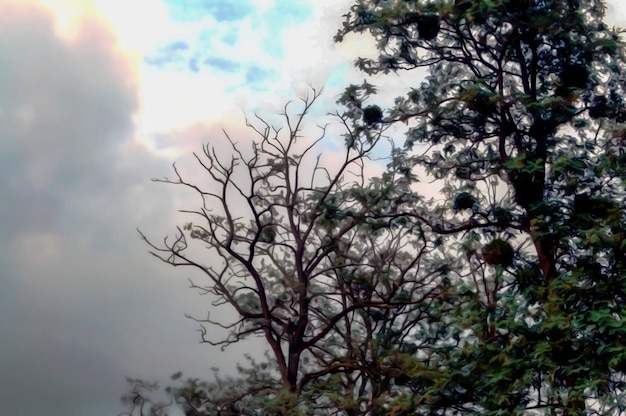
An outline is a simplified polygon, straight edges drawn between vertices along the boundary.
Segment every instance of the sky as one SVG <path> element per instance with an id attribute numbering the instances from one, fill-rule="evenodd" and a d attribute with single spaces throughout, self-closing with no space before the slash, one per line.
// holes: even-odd
<path id="1" fill-rule="evenodd" d="M 372 44 L 365 38 L 350 38 L 338 46 L 331 41 L 352 1 L 345 0 L 0 0 L 0 317 L 0 413 L 8 415 L 89 416 L 116 415 L 124 410 L 118 398 L 126 391 L 125 376 L 161 381 L 179 370 L 191 375 L 208 377 L 213 366 L 230 373 L 249 347 L 241 344 L 224 351 L 199 343 L 198 325 L 184 314 L 205 315 L 209 302 L 189 288 L 188 275 L 156 261 L 138 236 L 137 227 L 158 241 L 185 221 L 176 210 L 194 207 L 195 199 L 179 190 L 151 182 L 150 178 L 170 176 L 172 162 L 185 166 L 204 143 L 222 140 L 224 128 L 240 141 L 251 140 L 244 124 L 244 114 L 280 112 L 285 102 L 305 93 L 310 86 L 326 88 L 314 115 L 324 116 L 345 86 L 364 79 L 351 65 L 358 55 L 373 53 Z M 375 81 L 388 93 L 380 98 L 382 106 L 404 91 L 416 80 L 391 76 Z M 609 3 L 610 23 L 626 27 L 626 5 L 614 0 Z"/>

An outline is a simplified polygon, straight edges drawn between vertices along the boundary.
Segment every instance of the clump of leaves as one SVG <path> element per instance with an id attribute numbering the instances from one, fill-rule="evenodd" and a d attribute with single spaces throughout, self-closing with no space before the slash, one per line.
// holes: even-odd
<path id="1" fill-rule="evenodd" d="M 419 13 L 413 12 L 409 12 L 404 15 L 404 20 L 405 24 L 417 24 L 420 22 L 421 16 Z"/>
<path id="2" fill-rule="evenodd" d="M 472 209 L 476 206 L 477 202 L 476 198 L 468 192 L 460 192 L 455 198 L 453 208 L 458 211 L 468 209 Z"/>
<path id="3" fill-rule="evenodd" d="M 366 107 L 363 111 L 363 122 L 369 126 L 371 126 L 380 122 L 381 122 L 383 117 L 383 113 L 380 107 L 376 105 L 371 105 Z"/>
<path id="4" fill-rule="evenodd" d="M 500 207 L 496 207 L 491 210 L 491 213 L 496 221 L 500 223 L 505 224 L 510 222 L 513 220 L 513 216 L 510 211 L 504 208 Z"/>
<path id="5" fill-rule="evenodd" d="M 575 196 L 573 203 L 573 212 L 579 219 L 584 221 L 580 224 L 585 228 L 589 228 L 594 224 L 584 220 L 585 218 L 599 220 L 606 219 L 614 213 L 619 212 L 619 206 L 612 200 L 608 198 L 598 197 L 592 197 L 586 193 L 582 193 Z"/>
<path id="6" fill-rule="evenodd" d="M 578 64 L 568 64 L 564 66 L 561 75 L 561 82 L 565 87 L 580 88 L 586 88 L 589 77 L 589 70 L 585 65 L 576 63 Z"/>
<path id="7" fill-rule="evenodd" d="M 494 240 L 482 247 L 482 255 L 485 262 L 490 265 L 499 265 L 504 267 L 508 267 L 512 264 L 514 256 L 514 250 L 510 243 L 501 239 L 494 239 Z"/>
<path id="8" fill-rule="evenodd" d="M 460 100 L 465 102 L 467 107 L 468 108 L 482 115 L 489 115 L 496 111 L 496 106 L 493 94 L 488 91 L 487 92 L 479 82 L 469 87 L 465 88 L 459 97 Z"/>
<path id="9" fill-rule="evenodd" d="M 436 15 L 429 14 L 421 16 L 418 23 L 418 34 L 421 39 L 429 41 L 433 39 L 438 35 L 440 28 L 440 18 Z"/>
<path id="10" fill-rule="evenodd" d="M 592 104 L 589 108 L 589 114 L 591 118 L 596 119 L 607 116 L 608 112 L 608 102 L 606 97 L 602 96 L 595 96 Z"/>
<path id="11" fill-rule="evenodd" d="M 472 0 L 456 0 L 454 3 L 455 8 L 456 8 L 462 13 L 464 13 L 468 11 L 472 6 Z"/>

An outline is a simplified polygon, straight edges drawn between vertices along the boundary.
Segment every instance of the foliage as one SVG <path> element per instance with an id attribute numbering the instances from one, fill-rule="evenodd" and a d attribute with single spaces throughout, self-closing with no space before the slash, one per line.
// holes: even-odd
<path id="1" fill-rule="evenodd" d="M 302 110 L 295 114 L 285 107 L 282 131 L 262 119 L 249 124 L 257 136 L 248 149 L 228 139 L 231 156 L 208 146 L 196 158 L 208 177 L 188 181 L 175 166 L 176 179 L 160 181 L 190 188 L 200 199 L 200 209 L 184 211 L 195 218 L 160 246 L 146 239 L 154 255 L 170 265 L 194 268 L 206 281 L 193 285 L 212 298 L 214 307 L 231 307 L 235 321 L 197 320 L 201 323 L 228 329 L 226 338 L 209 339 L 203 330 L 203 342 L 225 346 L 249 337 L 261 338 L 269 350 L 263 362 L 252 358 L 235 379 L 215 376 L 213 381 L 179 380 L 167 392 L 172 403 L 191 415 L 270 414 L 340 414 L 344 415 L 465 414 L 620 414 L 626 410 L 626 351 L 623 346 L 626 330 L 626 238 L 625 225 L 626 107 L 623 103 L 625 58 L 621 32 L 603 24 L 604 4 L 599 0 L 356 0 L 336 38 L 368 31 L 378 42 L 379 58 L 357 60 L 357 66 L 370 75 L 426 67 L 429 76 L 386 111 L 371 102 L 377 88 L 369 83 L 349 86 L 339 100 L 345 112 L 334 114 L 344 129 L 345 148 L 338 164 L 324 165 L 317 150 L 330 130 L 325 125 L 318 141 L 303 136 L 304 120 L 318 94 L 302 99 Z M 409 127 L 404 148 L 392 148 L 388 171 L 376 178 L 365 174 L 389 124 L 402 121 Z M 131 392 L 123 398 L 132 414 L 164 415 L 168 407 L 142 393 L 156 386 L 131 379 Z M 415 193 L 421 171 L 440 186 L 444 200 L 427 199 Z"/>
<path id="2" fill-rule="evenodd" d="M 405 122 L 409 126 L 405 149 L 396 153 L 390 171 L 407 173 L 406 178 L 414 180 L 416 167 L 424 169 L 454 204 L 415 204 L 411 210 L 399 214 L 422 219 L 424 227 L 455 261 L 450 277 L 457 289 L 446 301 L 457 312 L 447 335 L 439 339 L 428 367 L 408 380 L 416 394 L 404 412 L 413 412 L 416 404 L 426 414 L 616 414 L 626 409 L 624 340 L 626 289 L 624 226 L 626 107 L 623 101 L 625 60 L 622 33 L 603 24 L 604 4 L 598 0 L 356 0 L 335 40 L 339 41 L 351 33 L 369 32 L 377 41 L 380 56 L 375 59 L 358 59 L 357 66 L 370 75 L 426 67 L 430 72 L 422 84 L 397 99 L 385 122 Z"/>
<path id="3" fill-rule="evenodd" d="M 157 401 L 151 397 L 151 393 L 160 388 L 157 382 L 148 382 L 143 380 L 126 377 L 126 380 L 129 385 L 129 390 L 122 396 L 121 401 L 128 409 L 128 411 L 120 414 L 119 416 L 166 416 L 168 407 L 172 405 L 172 401 L 167 402 L 163 401 Z"/>
<path id="4" fill-rule="evenodd" d="M 397 397 L 392 397 L 390 386 L 402 383 L 397 378 L 422 365 L 415 355 L 429 348 L 428 333 L 443 322 L 441 315 L 430 314 L 431 305 L 447 290 L 439 263 L 421 261 L 441 250 L 428 241 L 420 223 L 410 216 L 396 215 L 387 218 L 382 212 L 396 212 L 416 202 L 405 179 L 390 171 L 381 178 L 368 178 L 366 169 L 374 149 L 385 138 L 380 107 L 350 108 L 334 117 L 344 129 L 345 149 L 323 163 L 320 146 L 333 126 L 322 126 L 320 138 L 312 139 L 305 135 L 305 118 L 320 93 L 315 92 L 301 100 L 301 108 L 295 113 L 288 104 L 282 116 L 284 131 L 257 116 L 257 124 L 247 123 L 257 137 L 246 147 L 226 137 L 231 153 L 207 145 L 201 155 L 194 155 L 205 176 L 195 176 L 192 182 L 174 165 L 175 178 L 157 181 L 188 188 L 199 197 L 200 209 L 184 210 L 193 220 L 178 229 L 175 236 L 157 245 L 141 234 L 157 258 L 170 265 L 194 269 L 203 282 L 194 279 L 193 287 L 211 298 L 213 307 L 230 307 L 233 322 L 217 321 L 210 316 L 202 320 L 202 341 L 222 348 L 250 337 L 260 338 L 268 350 L 264 361 L 250 360 L 234 379 L 216 377 L 214 381 L 181 380 L 166 391 L 174 404 L 190 415 L 273 414 L 287 415 L 324 414 L 384 414 Z M 210 338 L 206 325 L 228 330 L 223 338 Z M 355 99 L 366 100 L 362 92 Z"/>

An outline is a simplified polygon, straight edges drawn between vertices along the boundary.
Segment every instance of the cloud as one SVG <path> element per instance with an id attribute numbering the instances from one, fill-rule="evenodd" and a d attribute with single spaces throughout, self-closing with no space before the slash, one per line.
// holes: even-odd
<path id="1" fill-rule="evenodd" d="M 622 28 L 626 27 L 626 9 L 623 4 L 623 0 L 608 0 L 607 2 L 606 20 L 610 25 L 614 25 Z"/>
<path id="2" fill-rule="evenodd" d="M 0 374 L 2 413 L 18 415 L 45 414 L 53 416 L 116 415 L 118 398 L 124 390 L 123 376 L 142 374 L 156 378 L 190 365 L 187 361 L 175 363 L 174 357 L 181 352 L 191 360 L 203 357 L 193 332 L 197 325 L 182 318 L 186 307 L 194 308 L 184 280 L 172 279 L 159 264 L 153 264 L 134 230 L 138 224 L 163 235 L 176 220 L 172 215 L 178 194 L 154 189 L 147 179 L 167 170 L 168 161 L 154 157 L 134 136 L 134 115 L 139 109 L 138 81 L 132 63 L 120 52 L 115 38 L 103 25 L 85 16 L 74 37 L 58 37 L 54 16 L 47 10 L 29 3 L 0 1 L 0 54 L 4 59 L 0 78 L 0 174 L 0 223 L 0 287 Z"/>
<path id="3" fill-rule="evenodd" d="M 132 73 L 116 53 L 113 38 L 86 23 L 80 38 L 70 42 L 63 42 L 54 36 L 52 18 L 33 6 L 11 4 L 0 15 L 0 52 L 4 58 L 4 68 L 0 86 L 5 93 L 0 97 L 2 123 L 0 133 L 3 137 L 1 175 L 12 179 L 4 188 L 5 193 L 19 191 L 23 197 L 30 198 L 35 194 L 44 195 L 60 204 L 69 193 L 86 192 L 95 188 L 92 180 L 103 183 L 105 178 L 91 175 L 110 175 L 109 163 L 116 146 L 126 139 L 133 127 L 132 116 L 137 108 L 137 92 L 130 77 Z"/>

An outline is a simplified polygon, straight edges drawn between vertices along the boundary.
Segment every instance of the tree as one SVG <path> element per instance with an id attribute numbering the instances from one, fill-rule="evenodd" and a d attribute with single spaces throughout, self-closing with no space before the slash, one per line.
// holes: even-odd
<path id="1" fill-rule="evenodd" d="M 416 328 L 425 320 L 439 319 L 426 314 L 448 286 L 441 285 L 442 273 L 435 263 L 423 264 L 420 259 L 440 249 L 428 242 L 420 224 L 408 216 L 380 217 L 380 206 L 392 211 L 412 202 L 408 182 L 400 178 L 368 178 L 366 169 L 375 147 L 384 139 L 380 107 L 370 106 L 334 114 L 344 130 L 345 149 L 325 167 L 316 151 L 333 126 L 322 126 L 319 139 L 304 137 L 305 119 L 320 92 L 315 91 L 301 100 L 301 109 L 295 115 L 288 103 L 281 118 L 286 130 L 274 127 L 262 117 L 247 123 L 257 137 L 248 148 L 227 138 L 231 153 L 206 145 L 201 155 L 193 154 L 206 176 L 189 179 L 174 165 L 175 178 L 157 181 L 191 189 L 200 199 L 200 208 L 181 211 L 192 216 L 192 221 L 177 229 L 175 237 L 157 245 L 142 234 L 153 255 L 170 265 L 195 269 L 205 281 L 191 286 L 211 297 L 214 308 L 230 307 L 232 322 L 202 319 L 202 341 L 222 348 L 250 337 L 261 338 L 268 349 L 265 362 L 251 356 L 249 366 L 240 368 L 240 378 L 203 381 L 189 378 L 166 392 L 189 415 L 236 414 L 346 414 L 383 413 L 392 401 L 389 388 L 415 364 L 415 353 L 429 344 L 415 339 Z M 149 391 L 131 378 L 132 390 L 126 399 L 130 414 L 148 409 Z M 211 339 L 206 325 L 226 329 L 224 338 Z M 367 92 L 358 92 L 358 98 L 364 101 Z M 164 407 L 155 405 L 160 413 Z"/>
<path id="2" fill-rule="evenodd" d="M 411 380 L 424 391 L 421 401 L 428 414 L 616 414 L 626 409 L 624 397 L 626 358 L 624 347 L 626 294 L 624 207 L 626 115 L 624 103 L 624 45 L 620 32 L 603 24 L 605 6 L 601 0 L 357 0 L 347 15 L 336 41 L 351 33 L 369 32 L 378 42 L 379 57 L 357 60 L 357 66 L 369 74 L 428 68 L 429 74 L 420 85 L 398 99 L 381 123 L 405 122 L 409 125 L 404 151 L 397 153 L 390 169 L 414 180 L 420 168 L 441 184 L 446 199 L 434 205 L 416 204 L 410 212 L 399 213 L 419 218 L 455 258 L 448 260 L 455 273 L 457 319 L 448 336 L 458 342 L 442 343 L 429 370 Z"/>

